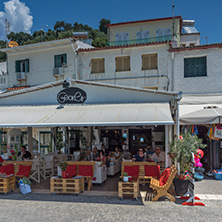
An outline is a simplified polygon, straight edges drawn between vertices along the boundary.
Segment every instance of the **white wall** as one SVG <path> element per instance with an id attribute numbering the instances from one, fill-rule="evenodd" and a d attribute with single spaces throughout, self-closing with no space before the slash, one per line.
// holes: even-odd
<path id="1" fill-rule="evenodd" d="M 66 53 L 67 55 L 67 63 L 68 67 L 66 69 L 65 67 L 64 79 L 72 77 L 73 79 L 74 69 L 74 55 L 73 50 L 70 42 L 70 45 L 51 48 L 45 47 L 45 49 L 37 49 L 34 51 L 27 51 L 16 53 L 8 53 L 9 81 L 9 85 L 10 87 L 14 85 L 20 85 L 20 81 L 17 81 L 15 69 L 15 61 L 18 60 L 29 59 L 30 70 L 27 74 L 27 85 L 36 85 L 54 81 L 57 79 L 53 76 L 54 60 L 54 55 L 62 54 Z M 24 81 L 22 85 L 26 85 Z"/>
<path id="2" fill-rule="evenodd" d="M 100 82 L 107 83 L 122 85 L 134 86 L 141 87 L 158 86 L 159 89 L 166 89 L 168 81 L 167 77 L 153 78 L 146 78 L 148 77 L 160 75 L 168 75 L 168 63 L 167 59 L 168 49 L 168 44 L 160 44 L 162 45 L 157 45 L 137 47 L 131 47 L 127 48 L 106 50 L 102 50 L 87 52 L 79 52 L 80 79 L 85 80 L 96 80 Z M 142 71 L 142 54 L 147 54 L 150 53 L 158 53 L 158 70 L 150 70 Z M 130 71 L 118 72 L 115 71 L 115 57 L 125 55 L 130 57 L 130 65 L 131 69 Z M 105 73 L 91 74 L 91 58 L 105 58 Z M 136 77 L 138 78 L 129 79 L 129 77 Z M 116 80 L 107 80 L 111 78 Z M 125 79 L 117 79 L 119 78 L 127 78 Z"/>
<path id="3" fill-rule="evenodd" d="M 189 93 L 189 94 L 193 93 L 197 94 L 212 93 L 222 93 L 222 48 L 213 48 L 209 49 L 205 49 L 195 50 L 176 52 L 175 54 L 174 77 L 174 83 L 173 90 L 176 91 L 183 91 L 183 93 Z M 189 58 L 198 57 L 200 56 L 206 56 L 207 64 L 207 76 L 200 77 L 196 77 L 184 78 L 184 58 Z"/>

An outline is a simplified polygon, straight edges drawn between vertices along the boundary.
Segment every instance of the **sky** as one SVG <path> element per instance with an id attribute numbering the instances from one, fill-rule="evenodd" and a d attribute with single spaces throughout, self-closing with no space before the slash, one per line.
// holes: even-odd
<path id="1" fill-rule="evenodd" d="M 48 28 L 52 29 L 56 21 L 63 21 L 70 23 L 74 23 L 76 22 L 86 24 L 94 28 L 98 28 L 99 22 L 102 18 L 110 19 L 112 23 L 131 21 L 157 18 L 168 17 L 172 16 L 172 0 L 113 0 L 109 1 L 103 0 L 84 0 L 80 1 L 74 0 L 0 0 L 0 39 L 3 39 L 5 35 L 4 24 L 5 16 L 11 24 L 11 31 L 17 32 L 21 31 L 34 33 L 33 32 L 42 28 L 46 31 Z M 174 0 L 175 8 L 175 16 L 181 15 L 183 19 L 195 19 L 195 26 L 201 34 L 201 44 L 205 44 L 206 40 L 205 37 L 208 37 L 208 43 L 215 43 L 222 42 L 222 30 L 221 26 L 222 20 L 222 0 Z"/>

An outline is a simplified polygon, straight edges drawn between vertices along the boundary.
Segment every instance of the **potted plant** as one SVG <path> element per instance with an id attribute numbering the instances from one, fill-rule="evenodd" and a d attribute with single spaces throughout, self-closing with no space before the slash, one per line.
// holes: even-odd
<path id="1" fill-rule="evenodd" d="M 60 162 L 60 167 L 62 171 L 62 176 L 63 178 L 67 178 L 67 170 L 66 172 L 68 164 L 67 162 L 62 162 L 61 164 Z"/>
<path id="2" fill-rule="evenodd" d="M 127 172 L 123 172 L 123 180 L 124 182 L 128 182 L 129 181 L 129 177 Z"/>
<path id="3" fill-rule="evenodd" d="M 175 190 L 177 195 L 183 195 L 187 192 L 188 188 L 189 180 L 190 176 L 187 171 L 191 160 L 191 155 L 192 151 L 195 155 L 197 153 L 197 149 L 201 148 L 205 148 L 206 145 L 202 144 L 202 139 L 199 139 L 197 135 L 192 135 L 189 133 L 181 135 L 178 141 L 178 139 L 177 139 L 173 141 L 170 145 L 170 151 L 169 153 L 176 167 L 177 167 L 178 173 L 175 178 L 174 181 Z"/>

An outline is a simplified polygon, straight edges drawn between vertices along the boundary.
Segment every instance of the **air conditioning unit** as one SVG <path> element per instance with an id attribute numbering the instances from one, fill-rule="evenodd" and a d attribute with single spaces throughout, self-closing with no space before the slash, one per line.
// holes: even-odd
<path id="1" fill-rule="evenodd" d="M 64 69 L 62 68 L 54 68 L 53 71 L 53 75 L 56 76 L 60 76 L 64 75 Z"/>
<path id="2" fill-rule="evenodd" d="M 26 80 L 26 74 L 24 72 L 21 72 L 17 73 L 17 81 Z"/>

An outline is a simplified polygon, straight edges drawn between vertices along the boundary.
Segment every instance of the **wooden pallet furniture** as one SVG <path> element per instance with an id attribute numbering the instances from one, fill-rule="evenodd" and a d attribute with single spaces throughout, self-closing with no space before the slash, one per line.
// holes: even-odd
<path id="1" fill-rule="evenodd" d="M 170 200 L 175 202 L 176 201 L 175 197 L 172 196 L 169 192 L 170 187 L 172 184 L 174 179 L 177 172 L 176 167 L 175 169 L 174 164 L 170 169 L 170 174 L 165 184 L 161 186 L 160 183 L 160 181 L 154 178 L 151 179 L 150 184 L 150 188 L 151 188 L 158 194 L 151 200 L 153 201 L 157 201 L 160 197 L 165 196 L 167 196 Z"/>
<path id="2" fill-rule="evenodd" d="M 129 195 L 133 196 L 136 200 L 138 199 L 139 191 L 139 179 L 138 177 L 136 178 L 131 178 L 133 179 L 129 182 L 123 182 L 123 180 L 120 180 L 118 183 L 118 194 L 120 199 L 123 199 L 124 196 L 129 196 Z"/>
<path id="3" fill-rule="evenodd" d="M 58 193 L 63 194 L 74 194 L 78 195 L 80 193 L 84 191 L 84 177 L 79 177 L 81 178 L 51 178 L 50 181 L 50 189 L 51 193 L 56 194 Z"/>
<path id="4" fill-rule="evenodd" d="M 0 193 L 2 193 L 6 194 L 14 190 L 15 188 L 15 177 L 13 176 L 9 176 L 7 177 L 0 177 Z"/>
<path id="5" fill-rule="evenodd" d="M 84 176 L 84 179 L 87 184 L 88 182 L 88 190 L 91 190 L 92 186 L 92 180 L 94 176 L 95 170 L 95 162 L 93 161 L 68 161 L 66 162 L 70 165 L 76 165 L 77 167 L 77 175 L 80 175 L 79 170 L 79 165 L 90 166 L 92 166 L 92 176 Z"/>
<path id="6" fill-rule="evenodd" d="M 4 161 L 2 165 L 4 166 L 12 163 L 14 168 L 14 175 L 16 175 L 18 173 L 19 169 L 19 165 L 30 166 L 32 166 L 33 161 L 31 160 L 29 161 Z M 22 176 L 17 176 L 20 177 Z"/>
<path id="7" fill-rule="evenodd" d="M 145 176 L 145 166 L 155 166 L 158 164 L 155 162 L 122 162 L 121 172 L 121 176 L 122 178 L 125 166 L 138 166 L 139 164 L 139 173 L 138 177 L 139 179 L 139 183 L 149 183 L 152 177 L 150 176 Z"/>

